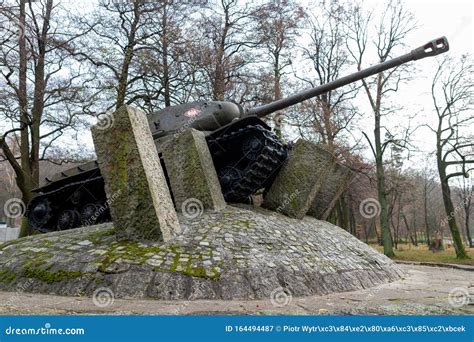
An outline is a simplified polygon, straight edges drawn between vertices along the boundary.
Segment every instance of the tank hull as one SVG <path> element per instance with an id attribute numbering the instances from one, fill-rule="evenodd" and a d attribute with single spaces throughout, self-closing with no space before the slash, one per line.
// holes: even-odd
<path id="1" fill-rule="evenodd" d="M 287 156 L 287 148 L 277 138 L 263 121 L 255 117 L 245 117 L 211 132 L 206 132 L 206 138 L 226 202 L 249 203 L 252 195 L 259 191 L 268 188 Z M 111 220 L 102 176 L 97 162 L 90 162 L 54 175 L 51 179 L 46 179 L 46 185 L 34 190 L 37 194 L 28 207 L 27 216 L 30 223 L 37 231 L 45 232 L 70 229 L 76 227 L 96 224 Z M 166 167 L 161 155 L 160 146 L 167 139 L 165 137 L 155 138 L 162 166 L 166 174 Z"/>

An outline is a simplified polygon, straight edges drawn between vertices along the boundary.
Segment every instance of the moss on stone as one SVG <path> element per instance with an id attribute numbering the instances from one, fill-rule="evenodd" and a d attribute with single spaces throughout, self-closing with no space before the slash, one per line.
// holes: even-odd
<path id="1" fill-rule="evenodd" d="M 109 227 L 102 230 L 92 233 L 88 234 L 85 238 L 95 244 L 99 244 L 104 237 L 114 236 L 115 235 L 115 231 L 113 227 Z"/>
<path id="2" fill-rule="evenodd" d="M 34 247 L 37 248 L 48 248 L 52 246 L 53 244 L 51 240 L 47 239 L 43 239 L 41 240 L 40 240 L 36 243 L 35 243 Z"/>
<path id="3" fill-rule="evenodd" d="M 59 270 L 54 272 L 39 268 L 25 267 L 22 276 L 29 278 L 37 279 L 49 284 L 61 281 L 65 279 L 75 278 L 79 277 L 83 275 L 83 273 L 78 271 L 73 271 Z"/>
<path id="4" fill-rule="evenodd" d="M 214 280 L 219 280 L 220 278 L 220 274 L 217 270 L 217 268 L 210 268 L 213 273 L 213 275 L 208 275 L 205 268 L 199 267 L 197 267 L 193 268 L 189 267 L 182 271 L 181 272 L 182 274 L 194 277 L 205 278 L 203 279 Z"/>
<path id="5" fill-rule="evenodd" d="M 234 220 L 232 223 L 232 224 L 237 225 L 243 228 L 250 229 L 251 227 L 251 221 L 247 220 Z"/>
<path id="6" fill-rule="evenodd" d="M 99 270 L 103 272 L 114 262 L 119 258 L 123 258 L 128 255 L 133 256 L 133 263 L 145 264 L 149 257 L 146 255 L 153 254 L 157 254 L 161 252 L 168 252 L 173 246 L 165 248 L 161 248 L 160 246 L 149 246 L 145 247 L 141 246 L 135 241 L 119 241 L 110 246 L 109 250 L 103 256 Z"/>
<path id="7" fill-rule="evenodd" d="M 8 269 L 4 269 L 0 270 L 0 283 L 4 283 L 9 284 L 14 280 L 16 279 L 16 274 L 12 272 Z"/>
<path id="8" fill-rule="evenodd" d="M 63 270 L 51 271 L 50 269 L 52 265 L 42 268 L 46 263 L 46 261 L 40 258 L 35 258 L 27 261 L 24 266 L 21 275 L 22 277 L 31 278 L 37 279 L 49 284 L 61 281 L 65 279 L 76 278 L 84 275 L 84 273 L 77 271 L 71 271 Z"/>
<path id="9" fill-rule="evenodd" d="M 10 246 L 18 242 L 17 240 L 10 240 L 12 241 L 8 241 L 0 244 L 0 250 L 2 250 L 9 246 Z"/>
<path id="10" fill-rule="evenodd" d="M 220 279 L 220 273 L 218 272 L 216 267 L 212 269 L 213 275 L 211 276 L 207 273 L 205 268 L 191 266 L 192 262 L 191 257 L 185 262 L 179 262 L 183 254 L 192 255 L 194 259 L 203 260 L 203 254 L 195 254 L 192 247 L 175 244 L 167 246 L 140 246 L 137 242 L 131 241 L 121 241 L 113 244 L 104 256 L 98 271 L 107 272 L 107 268 L 115 262 L 116 260 L 125 258 L 127 254 L 132 255 L 134 263 L 145 264 L 150 258 L 150 254 L 157 254 L 162 253 L 166 254 L 171 253 L 173 254 L 171 266 L 156 266 L 152 268 L 158 270 L 175 272 L 190 276 L 203 278 L 212 280 L 216 280 Z M 212 251 L 206 255 L 212 257 Z"/>

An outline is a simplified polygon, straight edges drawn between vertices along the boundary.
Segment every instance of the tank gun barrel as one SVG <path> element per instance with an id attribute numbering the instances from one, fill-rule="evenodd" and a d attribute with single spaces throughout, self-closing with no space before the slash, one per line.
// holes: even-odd
<path id="1" fill-rule="evenodd" d="M 283 99 L 277 100 L 268 104 L 255 107 L 247 110 L 245 116 L 252 116 L 263 117 L 267 115 L 283 109 L 338 88 L 389 69 L 399 66 L 408 62 L 418 60 L 426 57 L 433 56 L 449 51 L 449 45 L 446 37 L 440 37 L 429 42 L 417 48 L 406 54 L 375 65 L 330 82 L 301 92 Z"/>

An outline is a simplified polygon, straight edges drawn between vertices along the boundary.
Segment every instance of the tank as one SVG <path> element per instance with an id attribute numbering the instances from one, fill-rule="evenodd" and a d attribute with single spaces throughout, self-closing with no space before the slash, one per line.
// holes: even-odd
<path id="1" fill-rule="evenodd" d="M 261 118 L 327 92 L 408 62 L 443 53 L 450 49 L 446 37 L 441 37 L 430 42 L 399 57 L 375 65 L 322 85 L 267 104 L 247 109 L 234 102 L 212 101 L 194 102 L 168 107 L 158 111 L 149 116 L 150 128 L 158 150 L 163 168 L 166 175 L 166 167 L 161 155 L 160 146 L 173 135 L 191 127 L 204 132 L 219 179 L 225 200 L 232 203 L 249 203 L 252 194 L 269 188 L 287 157 L 289 147 L 283 144 Z M 97 162 L 93 161 L 70 169 L 45 179 L 45 184 L 33 191 L 38 195 L 30 202 L 26 214 L 32 227 L 41 232 L 45 232 L 68 229 L 80 226 L 96 224 L 110 220 L 103 180 Z"/>

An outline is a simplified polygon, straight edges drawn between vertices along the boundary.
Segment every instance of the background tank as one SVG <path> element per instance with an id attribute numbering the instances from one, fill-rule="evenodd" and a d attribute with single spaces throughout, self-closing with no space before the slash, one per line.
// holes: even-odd
<path id="1" fill-rule="evenodd" d="M 271 130 L 269 126 L 260 118 L 327 92 L 408 62 L 448 51 L 449 47 L 446 37 L 442 37 L 432 41 L 402 56 L 392 59 L 325 84 L 264 105 L 246 110 L 238 104 L 231 102 L 210 101 L 189 103 L 165 108 L 151 115 L 149 119 L 151 132 L 156 143 L 163 167 L 166 172 L 166 166 L 161 157 L 160 147 L 167 138 L 188 128 L 195 128 L 205 133 L 207 141 L 225 198 L 227 202 L 248 202 L 251 195 L 261 189 L 268 189 L 287 156 L 287 149 Z M 89 225 L 110 220 L 103 181 L 97 162 L 91 162 L 54 175 L 51 179 L 46 179 L 46 185 L 34 190 L 38 194 L 28 206 L 27 214 L 30 224 L 36 229 L 42 232 L 67 229 L 83 225 Z"/>

